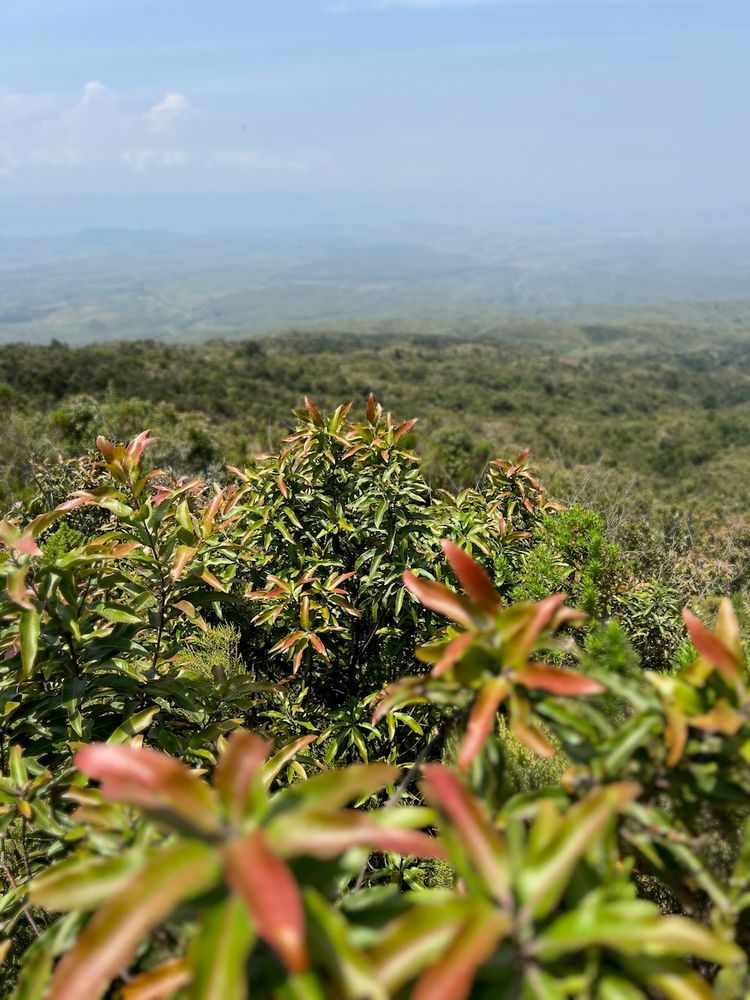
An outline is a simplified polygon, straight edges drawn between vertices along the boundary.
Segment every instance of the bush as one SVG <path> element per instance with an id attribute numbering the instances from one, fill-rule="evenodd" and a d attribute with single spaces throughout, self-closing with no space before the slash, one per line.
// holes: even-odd
<path id="1" fill-rule="evenodd" d="M 558 511 L 529 469 L 527 454 L 491 463 L 482 483 L 456 494 L 431 491 L 407 445 L 412 422 L 397 424 L 371 399 L 365 419 L 351 420 L 346 406 L 325 417 L 309 401 L 281 451 L 236 471 L 224 488 L 144 469 L 147 432 L 122 445 L 99 439 L 100 463 L 80 466 L 86 484 L 27 523 L 0 521 L 2 739 L 0 790 L 2 990 L 17 997 L 243 997 L 446 997 L 738 997 L 749 988 L 746 932 L 750 830 L 743 830 L 750 779 L 750 701 L 743 648 L 731 603 L 721 603 L 714 633 L 685 611 L 690 644 L 677 634 L 675 597 L 659 583 L 638 579 L 597 518 L 580 508 Z M 562 585 L 590 617 L 563 604 Z"/>

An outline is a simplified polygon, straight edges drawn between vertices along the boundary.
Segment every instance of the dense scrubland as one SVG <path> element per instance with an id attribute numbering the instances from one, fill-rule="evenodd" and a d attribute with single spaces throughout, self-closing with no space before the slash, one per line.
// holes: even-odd
<path id="1" fill-rule="evenodd" d="M 2 993 L 20 998 L 146 997 L 417 998 L 739 998 L 749 991 L 750 697 L 743 633 L 748 625 L 750 400 L 750 351 L 736 325 L 685 329 L 652 319 L 640 326 L 515 324 L 471 336 L 331 333 L 184 347 L 145 341 L 89 346 L 0 346 L 0 403 L 3 407 L 0 641 L 0 950 Z"/>

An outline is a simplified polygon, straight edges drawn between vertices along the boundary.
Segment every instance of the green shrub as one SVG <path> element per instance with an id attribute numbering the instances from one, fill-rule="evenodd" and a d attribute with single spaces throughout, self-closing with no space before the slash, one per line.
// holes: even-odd
<path id="1" fill-rule="evenodd" d="M 407 444 L 412 422 L 397 424 L 371 399 L 365 419 L 352 420 L 345 406 L 324 417 L 309 401 L 281 450 L 231 474 L 223 487 L 145 469 L 146 431 L 124 445 L 99 438 L 100 461 L 59 468 L 43 484 L 56 506 L 0 522 L 0 694 L 3 721 L 0 748 L 0 984 L 5 995 L 65 1000 L 114 996 L 333 998 L 507 998 L 740 997 L 750 988 L 747 959 L 750 829 L 743 826 L 750 787 L 750 690 L 737 616 L 728 600 L 720 604 L 714 633 L 684 611 L 690 642 L 676 626 L 678 604 L 662 582 L 640 579 L 594 515 L 579 507 L 558 511 L 528 467 L 528 455 L 491 462 L 480 484 L 453 494 L 431 490 Z M 68 474 L 76 483 L 72 498 L 59 500 L 57 490 Z"/>

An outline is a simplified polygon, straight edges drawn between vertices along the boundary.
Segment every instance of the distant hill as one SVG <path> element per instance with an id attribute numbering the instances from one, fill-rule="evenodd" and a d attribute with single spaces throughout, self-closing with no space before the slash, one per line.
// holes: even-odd
<path id="1" fill-rule="evenodd" d="M 0 342 L 48 343 L 54 338 L 74 345 L 145 337 L 170 341 L 196 341 L 272 334 L 290 329 L 367 329 L 374 323 L 418 332 L 473 333 L 518 326 L 519 317 L 544 326 L 567 322 L 591 327 L 582 342 L 594 346 L 613 335 L 610 327 L 638 325 L 646 315 L 650 332 L 654 322 L 713 330 L 720 337 L 746 337 L 750 278 L 750 229 L 669 231 L 550 227 L 488 226 L 483 229 L 454 226 L 370 228 L 358 235 L 258 228 L 246 232 L 188 235 L 161 230 L 143 231 L 110 228 L 48 238 L 6 237 L 0 241 Z M 528 332 L 536 342 L 540 332 L 533 326 Z"/>

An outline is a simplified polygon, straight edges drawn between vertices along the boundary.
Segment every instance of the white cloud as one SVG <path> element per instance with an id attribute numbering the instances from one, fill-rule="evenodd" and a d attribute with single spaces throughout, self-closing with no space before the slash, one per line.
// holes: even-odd
<path id="1" fill-rule="evenodd" d="M 184 120 L 190 113 L 192 109 L 190 102 L 184 95 L 178 92 L 169 92 L 157 103 L 150 108 L 144 115 L 144 120 L 148 126 L 157 131 L 165 130 L 174 124 Z"/>
<path id="2" fill-rule="evenodd" d="M 35 175 L 57 173 L 97 173 L 104 179 L 126 170 L 139 177 L 151 173 L 191 169 L 196 172 L 216 171 L 298 173 L 308 170 L 312 163 L 323 162 L 319 154 L 280 153 L 258 149 L 235 148 L 232 143 L 237 125 L 223 114 L 195 113 L 187 97 L 175 89 L 139 110 L 97 79 L 86 83 L 75 99 L 66 101 L 55 95 L 0 91 L 0 178 L 5 184 L 9 178 L 24 179 Z"/>
<path id="3" fill-rule="evenodd" d="M 140 148 L 133 150 L 126 150 L 121 153 L 122 162 L 136 173 L 141 174 L 145 173 L 152 169 L 176 169 L 184 167 L 188 161 L 187 155 L 181 150 L 164 150 L 149 148 Z"/>

